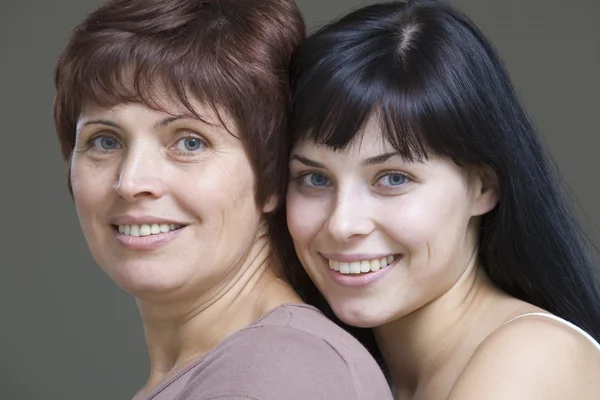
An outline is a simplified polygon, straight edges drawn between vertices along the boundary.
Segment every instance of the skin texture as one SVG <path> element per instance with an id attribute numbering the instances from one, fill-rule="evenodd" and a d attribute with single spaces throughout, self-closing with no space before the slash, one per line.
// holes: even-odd
<path id="1" fill-rule="evenodd" d="M 497 206 L 499 189 L 495 174 L 485 167 L 459 167 L 450 160 L 432 155 L 426 160 L 409 162 L 397 156 L 374 158 L 395 151 L 382 138 L 376 119 L 371 119 L 364 129 L 347 148 L 338 151 L 310 142 L 299 142 L 293 149 L 290 161 L 291 179 L 287 197 L 287 220 L 297 253 L 305 269 L 340 319 L 350 325 L 375 328 L 376 337 L 390 370 L 398 399 L 534 399 L 594 398 L 600 387 L 591 377 L 600 375 L 600 354 L 587 339 L 556 322 L 529 317 L 503 325 L 508 320 L 523 313 L 544 311 L 534 306 L 508 296 L 494 287 L 477 262 L 477 240 L 480 217 Z M 359 286 L 339 284 L 326 259 L 373 259 L 382 255 L 393 255 L 398 259 L 373 281 Z"/>
<path id="2" fill-rule="evenodd" d="M 122 104 L 110 109 L 87 104 L 78 122 L 76 144 L 72 160 L 71 177 L 75 202 L 82 228 L 92 254 L 99 265 L 118 285 L 136 297 L 142 317 L 152 367 L 148 390 L 185 364 L 205 353 L 230 334 L 244 327 L 278 305 L 299 300 L 291 288 L 274 276 L 269 242 L 265 234 L 262 210 L 254 201 L 254 175 L 235 126 L 225 113 L 221 114 L 228 127 L 223 126 L 210 108 L 196 102 L 195 109 L 206 122 L 192 117 L 180 107 L 164 102 L 166 112 L 153 110 L 141 104 Z M 172 240 L 157 248 L 146 250 L 131 248 L 119 241 L 115 225 L 143 217 L 183 225 Z"/>

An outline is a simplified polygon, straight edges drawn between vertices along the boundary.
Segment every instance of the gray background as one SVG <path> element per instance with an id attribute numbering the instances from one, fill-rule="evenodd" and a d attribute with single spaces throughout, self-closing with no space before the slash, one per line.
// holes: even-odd
<path id="1" fill-rule="evenodd" d="M 93 263 L 80 232 L 74 208 L 66 190 L 63 165 L 53 127 L 51 108 L 53 93 L 53 66 L 73 26 L 100 4 L 102 0 L 0 0 L 0 124 L 5 146 L 0 146 L 2 165 L 2 222 L 6 222 L 0 243 L 3 259 L 0 280 L 0 399 L 127 399 L 145 382 L 148 367 L 139 316 L 133 299 L 114 285 Z M 455 0 L 455 4 L 468 13 L 491 39 L 505 60 L 520 94 L 574 193 L 580 213 L 597 239 L 600 228 L 600 194 L 598 175 L 600 168 L 598 114 L 600 83 L 600 3 L 593 0 Z M 348 0 L 297 0 L 310 26 L 314 27 L 364 2 Z"/>

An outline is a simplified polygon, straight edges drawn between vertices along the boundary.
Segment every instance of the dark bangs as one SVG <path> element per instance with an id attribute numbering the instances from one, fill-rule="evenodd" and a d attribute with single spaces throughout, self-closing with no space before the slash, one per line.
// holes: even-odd
<path id="1" fill-rule="evenodd" d="M 291 134 L 293 142 L 308 140 L 338 150 L 347 147 L 358 135 L 358 141 L 369 118 L 377 118 L 384 137 L 401 156 L 410 161 L 421 161 L 431 155 L 445 156 L 460 164 L 494 164 L 493 158 L 482 153 L 480 143 L 489 141 L 494 129 L 501 128 L 502 119 L 495 115 L 498 107 L 490 93 L 503 93 L 511 90 L 504 80 L 489 80 L 487 76 L 497 76 L 502 66 L 494 63 L 485 52 L 493 50 L 483 43 L 456 51 L 449 43 L 462 43 L 465 36 L 477 41 L 476 33 L 465 19 L 459 26 L 448 24 L 438 10 L 430 10 L 435 4 L 425 1 L 419 4 L 420 10 L 411 9 L 414 5 L 397 2 L 377 4 L 369 8 L 371 13 L 352 13 L 312 34 L 297 51 L 292 63 L 293 107 Z M 498 120 L 498 125 L 490 129 L 489 119 Z M 493 145 L 485 151 L 495 152 Z"/>
<path id="2" fill-rule="evenodd" d="M 355 140 L 360 140 L 365 126 L 371 118 L 376 118 L 382 131 L 382 135 L 402 157 L 408 160 L 420 160 L 426 157 L 430 147 L 421 122 L 424 106 L 420 88 L 415 87 L 415 81 L 407 78 L 390 65 L 397 65 L 399 60 L 394 56 L 393 43 L 389 43 L 389 51 L 372 51 L 373 44 L 368 41 L 357 41 L 351 46 L 344 46 L 343 39 L 346 35 L 337 33 L 330 36 L 316 36 L 320 43 L 330 41 L 336 45 L 316 43 L 310 37 L 300 50 L 293 66 L 299 73 L 295 75 L 291 132 L 293 142 L 308 140 L 338 150 L 344 149 Z M 353 53 L 361 53 L 361 58 L 353 57 Z M 347 63 L 350 58 L 353 62 Z"/>

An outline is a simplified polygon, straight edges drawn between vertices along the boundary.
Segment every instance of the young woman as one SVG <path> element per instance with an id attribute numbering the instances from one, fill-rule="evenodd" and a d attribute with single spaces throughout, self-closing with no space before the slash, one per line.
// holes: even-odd
<path id="1" fill-rule="evenodd" d="M 85 238 L 97 263 L 115 282 L 136 298 L 143 322 L 151 367 L 148 383 L 133 399 L 328 399 L 391 399 L 389 388 L 381 370 L 361 344 L 313 308 L 302 303 L 291 287 L 281 277 L 280 265 L 270 235 L 271 214 L 286 187 L 275 180 L 279 159 L 262 157 L 267 149 L 274 149 L 283 130 L 287 127 L 290 96 L 288 66 L 292 51 L 304 37 L 304 25 L 298 9 L 292 0 L 115 0 L 95 11 L 75 31 L 56 68 L 56 123 L 64 157 L 70 165 L 69 182 Z"/>
<path id="2" fill-rule="evenodd" d="M 518 101 L 502 62 L 478 29 L 466 16 L 446 4 L 432 0 L 375 4 L 359 9 L 315 33 L 302 45 L 293 64 L 293 113 L 291 125 L 290 181 L 287 197 L 287 222 L 300 262 L 337 317 L 347 325 L 372 329 L 390 374 L 396 399 L 597 399 L 600 392 L 600 301 L 587 244 L 541 142 Z M 290 273 L 303 296 L 318 304 L 310 284 L 294 269 Z"/>

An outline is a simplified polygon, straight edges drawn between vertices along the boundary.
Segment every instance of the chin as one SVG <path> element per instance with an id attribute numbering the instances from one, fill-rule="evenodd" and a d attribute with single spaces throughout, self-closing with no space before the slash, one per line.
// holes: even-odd
<path id="1" fill-rule="evenodd" d="M 153 297 L 159 295 L 164 295 L 172 292 L 183 285 L 174 285 L 168 282 L 162 281 L 146 280 L 136 279 L 138 280 L 131 279 L 127 280 L 115 281 L 119 287 L 120 287 L 131 295 L 137 298 L 144 298 Z"/>
<path id="2" fill-rule="evenodd" d="M 335 315 L 343 322 L 351 326 L 362 328 L 372 328 L 380 326 L 389 322 L 391 316 L 375 304 L 368 304 L 368 302 L 362 301 L 353 301 L 345 299 L 344 301 L 328 301 Z"/>
<path id="3" fill-rule="evenodd" d="M 184 286 L 189 277 L 179 277 L 171 270 L 166 270 L 164 264 L 158 265 L 151 265 L 146 262 L 143 263 L 127 265 L 122 264 L 116 269 L 112 269 L 102 268 L 117 285 L 130 294 L 136 297 L 144 297 L 172 292 Z"/>

